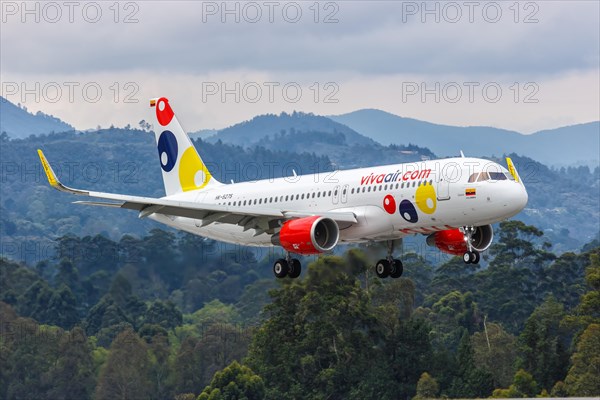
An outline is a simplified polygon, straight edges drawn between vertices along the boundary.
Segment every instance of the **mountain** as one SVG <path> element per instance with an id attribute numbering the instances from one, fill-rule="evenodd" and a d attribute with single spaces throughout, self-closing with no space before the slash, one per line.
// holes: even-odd
<path id="1" fill-rule="evenodd" d="M 600 121 L 537 132 L 528 136 L 514 131 L 488 127 L 477 126 L 467 127 L 441 125 L 399 116 L 379 110 L 371 109 L 363 109 L 346 114 L 328 117 L 333 120 L 343 124 L 383 144 L 406 144 L 411 143 L 426 147 L 439 156 L 450 156 L 459 154 L 460 150 L 471 156 L 487 156 L 507 154 L 513 152 L 524 154 L 545 164 L 557 166 L 584 164 L 595 166 L 599 164 L 600 134 Z"/>
<path id="2" fill-rule="evenodd" d="M 323 156 L 328 156 L 338 167 L 349 168 L 377 164 L 387 164 L 417 161 L 427 157 L 432 158 L 433 154 L 427 149 L 414 146 L 385 146 L 367 137 L 344 125 L 322 116 L 298 112 L 292 114 L 282 113 L 278 115 L 270 114 L 258 116 L 252 119 L 221 130 L 214 135 L 204 139 L 211 143 L 221 142 L 246 148 L 261 147 L 271 150 L 283 149 L 297 153 L 306 151 Z"/>
<path id="3" fill-rule="evenodd" d="M 45 114 L 39 111 L 35 114 L 28 112 L 26 108 L 19 107 L 6 99 L 0 96 L 0 132 L 6 132 L 12 138 L 25 138 L 32 134 L 43 134 L 55 132 L 62 132 L 74 130 L 72 126 L 53 116 Z"/>
<path id="4" fill-rule="evenodd" d="M 321 140 L 326 142 L 337 141 L 343 142 L 348 145 L 373 145 L 373 140 L 362 135 L 350 128 L 326 117 L 299 112 L 294 112 L 290 114 L 284 112 L 279 115 L 269 114 L 257 116 L 250 120 L 239 123 L 219 131 L 212 139 L 213 141 L 220 140 L 227 143 L 245 146 L 251 146 L 268 139 L 274 139 L 290 135 L 304 134 L 312 132 L 317 132 L 323 134 Z"/>

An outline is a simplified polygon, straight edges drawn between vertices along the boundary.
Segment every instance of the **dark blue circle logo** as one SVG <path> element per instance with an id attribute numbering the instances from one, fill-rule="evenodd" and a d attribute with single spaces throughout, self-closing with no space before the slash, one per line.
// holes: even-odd
<path id="1" fill-rule="evenodd" d="M 159 138 L 158 143 L 158 151 L 161 168 L 166 172 L 171 171 L 175 165 L 177 159 L 178 153 L 178 147 L 176 138 L 174 134 L 170 131 L 167 130 L 162 132 Z"/>
<path id="2" fill-rule="evenodd" d="M 416 210 L 413 204 L 408 200 L 402 200 L 399 206 L 399 211 L 402 218 L 411 223 L 416 223 L 418 220 L 418 215 Z"/>

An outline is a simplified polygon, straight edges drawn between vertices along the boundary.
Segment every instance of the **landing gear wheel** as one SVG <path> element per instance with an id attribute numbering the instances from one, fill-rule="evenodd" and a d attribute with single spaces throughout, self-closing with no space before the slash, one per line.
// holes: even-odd
<path id="1" fill-rule="evenodd" d="M 474 251 L 471 253 L 473 257 L 472 256 L 471 263 L 474 264 L 478 264 L 480 260 L 480 253 L 478 251 Z"/>
<path id="2" fill-rule="evenodd" d="M 300 276 L 301 270 L 301 264 L 299 260 L 294 258 L 290 260 L 288 270 L 288 277 L 293 278 L 297 278 Z"/>
<path id="3" fill-rule="evenodd" d="M 403 272 L 403 265 L 401 261 L 402 260 L 395 259 L 391 261 L 390 268 L 390 277 L 394 278 L 398 278 L 402 276 Z"/>
<path id="4" fill-rule="evenodd" d="M 377 262 L 375 267 L 375 271 L 378 277 L 381 278 L 385 278 L 389 276 L 391 271 L 390 264 L 389 260 L 383 259 Z"/>
<path id="5" fill-rule="evenodd" d="M 278 278 L 283 278 L 288 275 L 289 267 L 288 262 L 284 259 L 279 259 L 274 263 L 273 267 L 273 271 L 274 275 Z"/>
<path id="6" fill-rule="evenodd" d="M 463 260 L 465 264 L 471 264 L 472 261 L 471 261 L 473 257 L 471 252 L 465 252 L 463 255 Z"/>
<path id="7" fill-rule="evenodd" d="M 478 264 L 480 260 L 480 256 L 479 252 L 475 250 L 476 251 L 469 251 L 463 254 L 463 261 L 467 264 Z"/>

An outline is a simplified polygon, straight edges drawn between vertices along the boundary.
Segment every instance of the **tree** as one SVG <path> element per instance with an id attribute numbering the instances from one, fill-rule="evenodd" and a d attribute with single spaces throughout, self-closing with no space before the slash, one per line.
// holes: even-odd
<path id="1" fill-rule="evenodd" d="M 108 358 L 100 373 L 95 395 L 96 399 L 118 399 L 141 398 L 149 398 L 152 396 L 149 375 L 149 369 L 150 361 L 148 357 L 146 344 L 131 329 L 127 329 L 119 334 L 112 343 L 110 347 Z"/>
<path id="2" fill-rule="evenodd" d="M 490 372 L 494 380 L 494 387 L 508 387 L 512 381 L 515 372 L 514 367 L 517 356 L 517 339 L 512 335 L 503 330 L 501 325 L 493 323 L 487 323 L 483 332 L 477 332 L 472 336 L 472 340 L 474 364 L 479 368 L 484 369 Z"/>
<path id="3" fill-rule="evenodd" d="M 493 378 L 488 370 L 479 369 L 475 366 L 472 346 L 471 345 L 471 338 L 465 329 L 463 335 L 459 344 L 457 356 L 457 368 L 455 372 L 455 377 L 449 390 L 450 397 L 466 397 L 479 398 L 489 396 L 493 389 Z"/>
<path id="4" fill-rule="evenodd" d="M 182 324 L 182 314 L 171 301 L 164 302 L 160 300 L 155 300 L 148 309 L 145 316 L 145 323 L 159 325 L 166 329 L 170 329 Z"/>
<path id="5" fill-rule="evenodd" d="M 53 292 L 48 304 L 47 315 L 47 321 L 62 328 L 69 329 L 79 322 L 79 316 L 77 310 L 77 301 L 70 289 L 63 283 L 60 288 Z"/>
<path id="6" fill-rule="evenodd" d="M 550 296 L 543 304 L 537 307 L 527 321 L 524 329 L 519 338 L 522 355 L 519 364 L 524 369 L 531 372 L 536 381 L 547 390 L 551 390 L 555 383 L 565 375 L 568 361 L 564 336 L 560 328 L 560 322 L 564 315 L 563 306 Z"/>
<path id="7" fill-rule="evenodd" d="M 567 327 L 581 332 L 591 323 L 600 324 L 600 248 L 595 248 L 589 255 L 590 264 L 585 270 L 585 279 L 588 289 L 582 296 L 579 303 L 572 314 L 565 317 L 562 323 Z"/>
<path id="8" fill-rule="evenodd" d="M 436 398 L 439 392 L 439 386 L 436 380 L 430 376 L 427 372 L 423 372 L 417 384 L 417 393 L 413 400 L 417 400 L 430 399 Z"/>
<path id="9" fill-rule="evenodd" d="M 251 369 L 244 365 L 240 365 L 237 361 L 233 361 L 229 366 L 215 374 L 209 386 L 207 386 L 199 396 L 197 400 L 260 400 L 264 399 L 265 393 L 265 386 L 262 378 L 254 373 Z"/>
<path id="10" fill-rule="evenodd" d="M 565 380 L 567 391 L 570 396 L 583 397 L 589 397 L 600 396 L 600 324 L 590 324 L 580 337 L 578 342 L 576 351 L 571 358 L 572 362 L 572 366 L 569 371 Z"/>
<path id="11" fill-rule="evenodd" d="M 538 387 L 532 375 L 521 369 L 516 372 L 513 380 L 513 384 L 510 385 L 508 389 L 495 389 L 492 395 L 493 398 L 507 398 L 530 397 L 534 397 L 538 392 Z"/>
<path id="12" fill-rule="evenodd" d="M 309 398 L 369 398 L 380 393 L 379 398 L 389 397 L 386 392 L 390 388 L 380 384 L 390 373 L 383 368 L 379 368 L 380 359 L 385 358 L 384 354 L 376 351 L 380 338 L 377 332 L 377 321 L 369 309 L 368 297 L 355 276 L 347 273 L 347 267 L 341 257 L 324 256 L 308 266 L 308 272 L 303 280 L 283 281 L 281 288 L 270 291 L 274 302 L 266 307 L 270 317 L 255 333 L 246 363 L 267 382 L 267 398 L 278 399 Z M 373 371 L 379 374 L 379 381 L 374 380 Z"/>
<path id="13" fill-rule="evenodd" d="M 199 339 L 192 336 L 187 336 L 182 342 L 173 364 L 175 380 L 175 392 L 180 394 L 189 393 L 199 393 L 202 388 L 207 384 L 204 378 L 204 372 L 206 368 L 201 357 L 201 350 L 199 346 Z"/>
<path id="14" fill-rule="evenodd" d="M 95 384 L 95 380 L 92 357 L 91 353 L 92 349 L 84 332 L 81 328 L 77 327 L 61 336 L 58 351 L 60 355 L 56 362 L 49 371 L 49 379 L 54 386 L 48 391 L 48 398 L 69 400 L 74 398 L 81 399 L 87 399 L 91 397 Z"/>

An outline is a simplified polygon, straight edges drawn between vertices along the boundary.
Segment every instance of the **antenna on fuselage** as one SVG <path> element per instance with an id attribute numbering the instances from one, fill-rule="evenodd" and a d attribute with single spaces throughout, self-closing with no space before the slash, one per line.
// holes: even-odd
<path id="1" fill-rule="evenodd" d="M 465 156 L 462 150 L 460 150 L 460 156 L 463 158 L 465 158 Z"/>

